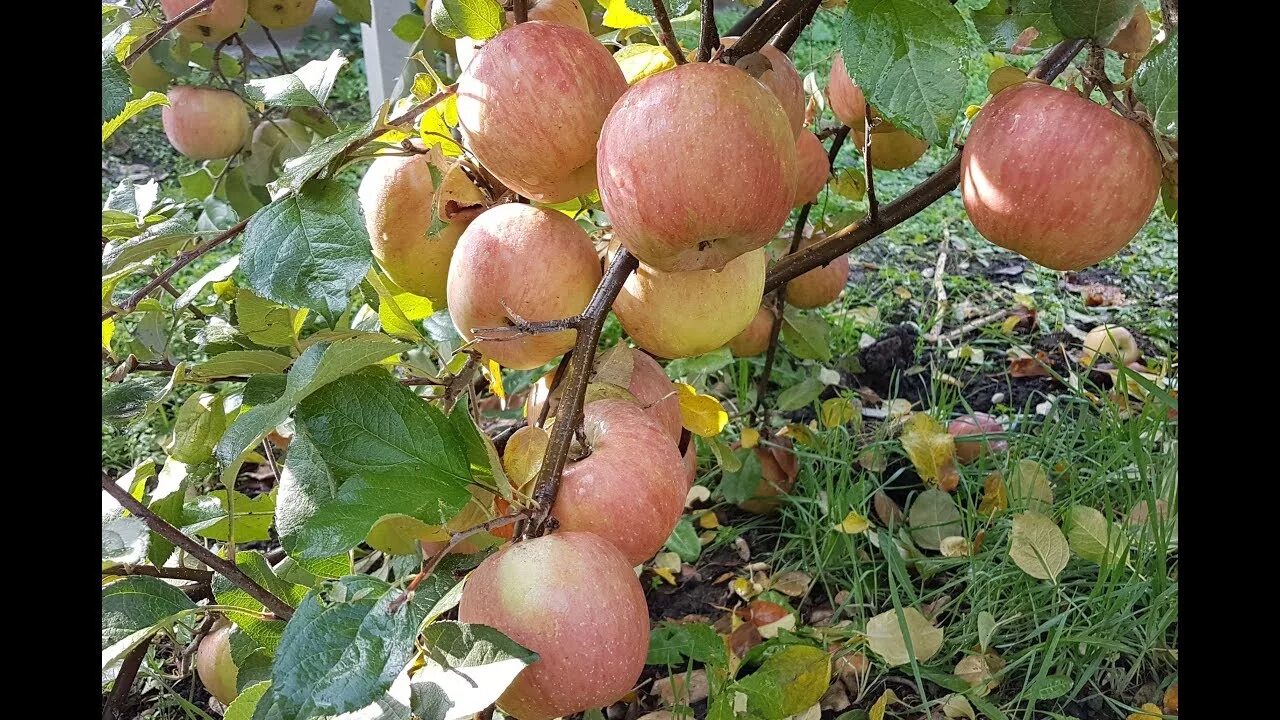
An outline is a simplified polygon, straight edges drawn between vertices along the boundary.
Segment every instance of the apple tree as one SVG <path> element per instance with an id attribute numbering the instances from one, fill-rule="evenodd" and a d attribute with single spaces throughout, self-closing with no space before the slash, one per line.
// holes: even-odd
<path id="1" fill-rule="evenodd" d="M 698 442 L 725 462 L 719 401 L 671 379 L 659 361 L 767 354 L 757 399 L 762 405 L 786 306 L 809 310 L 833 302 L 849 278 L 849 254 L 957 189 L 980 235 L 1049 269 L 1080 270 L 1123 249 L 1159 202 L 1172 216 L 1177 206 L 1177 2 L 1150 9 L 1135 0 L 772 0 L 755 6 L 721 36 L 713 3 L 684 0 L 512 0 L 409 1 L 395 29 L 416 43 L 397 94 L 364 123 L 338 124 L 325 107 L 349 60 L 338 51 L 300 66 L 254 55 L 241 33 L 301 26 L 311 18 L 316 0 L 132 0 L 102 5 L 102 141 L 157 112 L 170 145 L 193 167 L 165 186 L 124 180 L 108 193 L 102 212 L 103 432 L 157 419 L 163 458 L 140 457 L 126 473 L 103 473 L 102 655 L 105 708 L 119 716 L 148 650 L 168 642 L 229 717 L 260 720 L 353 717 L 452 719 L 497 709 L 521 720 L 565 716 L 610 705 L 633 689 L 650 651 L 649 609 L 635 572 L 671 538 L 698 467 Z M 777 719 L 793 714 L 773 657 L 748 674 L 729 661 L 713 678 L 709 715 Z M 787 54 L 821 11 L 843 17 L 839 51 L 822 86 L 801 77 Z M 909 192 L 881 198 L 875 175 L 914 165 L 929 147 L 958 148 L 951 159 Z M 806 237 L 807 222 L 841 170 L 839 191 L 861 201 L 842 226 Z M 965 107 L 966 84 L 987 51 L 1015 59 L 990 75 L 985 105 Z M 763 512 L 785 487 L 771 479 L 743 498 Z M 371 22 L 368 0 L 334 2 L 351 22 Z M 795 458 L 756 449 L 778 478 Z M 601 348 L 610 316 L 630 340 Z M 859 167 L 832 168 L 843 145 L 855 147 Z M 509 385 L 530 386 L 524 404 L 508 410 Z"/>

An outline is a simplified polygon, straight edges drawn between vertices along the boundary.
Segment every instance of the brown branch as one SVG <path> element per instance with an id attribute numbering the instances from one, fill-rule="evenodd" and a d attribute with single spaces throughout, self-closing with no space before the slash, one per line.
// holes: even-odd
<path id="1" fill-rule="evenodd" d="M 266 26 L 262 26 L 263 32 L 276 52 L 282 67 L 285 73 L 291 73 L 293 72 L 285 57 L 285 55 L 281 47 L 277 42 L 270 31 Z M 243 40 L 241 44 L 243 45 Z"/>
<path id="2" fill-rule="evenodd" d="M 802 32 L 812 21 L 823 0 L 809 0 L 800 14 L 790 20 L 774 40 L 772 44 L 782 52 L 787 53 L 798 39 Z"/>
<path id="3" fill-rule="evenodd" d="M 465 530 L 459 531 L 452 534 L 448 543 L 439 551 L 429 558 L 424 556 L 424 564 L 420 571 L 411 581 L 407 587 L 405 593 L 389 604 L 387 610 L 388 614 L 393 614 L 401 606 L 412 598 L 414 593 L 420 584 L 433 573 L 443 559 L 463 541 L 481 532 L 486 532 L 528 519 L 529 515 L 525 512 L 519 512 L 514 514 L 498 517 Z M 421 540 L 418 546 L 421 550 Z"/>
<path id="4" fill-rule="evenodd" d="M 181 567 L 160 567 L 144 565 L 120 565 L 102 568 L 101 576 L 145 576 L 168 579 L 185 580 L 207 584 L 212 582 L 213 573 L 207 570 Z"/>
<path id="5" fill-rule="evenodd" d="M 1160 4 L 1161 8 L 1162 23 L 1169 27 L 1172 31 L 1176 31 L 1178 27 L 1178 0 L 1161 0 Z"/>
<path id="6" fill-rule="evenodd" d="M 696 58 L 698 62 L 705 62 L 711 58 L 714 52 L 720 45 L 720 39 L 715 22 L 714 9 L 714 0 L 702 0 L 701 9 L 700 41 Z"/>
<path id="7" fill-rule="evenodd" d="M 156 44 L 175 27 L 187 19 L 208 9 L 213 5 L 214 0 L 200 0 L 189 8 L 167 21 L 140 43 L 125 59 L 123 66 L 129 69 L 138 58 Z"/>
<path id="8" fill-rule="evenodd" d="M 264 605 L 276 617 L 287 621 L 293 614 L 293 608 L 284 601 L 264 588 L 233 563 L 218 556 L 158 516 L 104 474 L 101 481 L 102 489 L 116 499 L 122 507 L 144 521 L 150 529 L 198 559 Z"/>
<path id="9" fill-rule="evenodd" d="M 652 0 L 655 18 L 660 26 L 660 40 L 673 57 L 676 64 L 681 65 L 687 62 L 683 51 L 676 40 L 669 16 L 663 0 Z"/>
<path id="10" fill-rule="evenodd" d="M 559 481 L 579 422 L 602 328 L 611 306 L 629 275 L 638 267 L 638 259 L 621 247 L 588 305 L 581 315 L 583 319 L 571 357 L 562 371 L 564 388 L 556 413 L 557 419 L 553 428 L 533 493 L 532 517 L 520 537 L 524 539 L 541 535 L 546 531 L 548 519 L 559 488 Z"/>
<path id="11" fill-rule="evenodd" d="M 451 409 L 456 399 L 472 385 L 475 373 L 480 369 L 480 353 L 468 350 L 468 358 L 464 365 L 455 376 L 448 381 L 444 397 L 445 406 Z"/>
<path id="12" fill-rule="evenodd" d="M 917 214 L 958 186 L 960 173 L 961 155 L 959 153 L 935 173 L 894 201 L 881 208 L 877 219 L 866 217 L 849 225 L 822 241 L 784 258 L 772 267 L 766 279 L 765 292 L 772 292 L 791 280 L 856 248 Z M 1050 81 L 1066 68 L 1087 42 L 1084 38 L 1065 41 L 1052 48 L 1030 72 L 1029 77 Z"/>
<path id="13" fill-rule="evenodd" d="M 791 20 L 804 12 L 805 7 L 810 0 L 778 0 L 746 30 L 733 46 L 724 52 L 725 63 L 733 64 L 742 58 L 758 51 Z"/>
<path id="14" fill-rule="evenodd" d="M 864 169 L 866 184 L 866 194 L 868 202 L 868 215 L 872 222 L 879 221 L 879 206 L 875 192 L 874 177 L 874 167 L 872 163 L 872 154 L 873 118 L 870 102 L 866 102 L 864 116 L 864 141 L 862 149 L 864 164 Z"/>
<path id="15" fill-rule="evenodd" d="M 514 0 L 513 8 L 515 24 L 519 24 L 528 21 L 528 0 Z"/>
<path id="16" fill-rule="evenodd" d="M 775 4 L 776 0 L 765 0 L 760 4 L 752 9 L 735 23 L 724 35 L 730 37 L 740 36 L 755 23 L 757 19 L 771 8 Z"/>
<path id="17" fill-rule="evenodd" d="M 475 328 L 471 329 L 475 339 L 498 342 L 512 340 L 534 335 L 578 329 L 582 320 L 580 316 L 544 321 L 528 321 L 513 314 L 511 314 L 510 324 L 506 326 Z"/>
<path id="18" fill-rule="evenodd" d="M 103 720 L 115 720 L 122 717 L 121 713 L 123 704 L 127 698 L 136 678 L 137 674 L 150 646 L 154 636 L 149 636 L 143 640 L 124 657 L 113 684 L 112 690 L 107 699 L 103 711 Z"/>

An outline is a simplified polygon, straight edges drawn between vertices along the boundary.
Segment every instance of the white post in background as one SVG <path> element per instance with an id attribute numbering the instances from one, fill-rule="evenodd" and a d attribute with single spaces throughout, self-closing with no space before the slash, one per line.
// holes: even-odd
<path id="1" fill-rule="evenodd" d="M 400 76 L 411 46 L 392 34 L 391 28 L 398 18 L 409 10 L 406 0 L 371 0 L 372 24 L 361 28 L 371 114 L 376 114 L 381 105 L 389 96 Z"/>

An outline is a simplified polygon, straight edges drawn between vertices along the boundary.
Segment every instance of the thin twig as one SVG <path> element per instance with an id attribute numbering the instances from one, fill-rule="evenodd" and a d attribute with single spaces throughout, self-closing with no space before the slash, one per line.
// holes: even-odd
<path id="1" fill-rule="evenodd" d="M 937 306 L 933 323 L 931 325 L 931 334 L 936 337 L 940 334 L 945 320 L 945 314 L 948 304 L 948 300 L 943 278 L 944 278 L 947 259 L 951 236 L 948 228 L 943 226 L 943 238 L 940 245 L 938 258 L 934 271 L 933 284 Z M 937 342 L 941 344 L 940 337 Z"/>
<path id="2" fill-rule="evenodd" d="M 812 21 L 823 0 L 810 0 L 800 14 L 790 20 L 774 40 L 772 44 L 783 53 L 787 53 L 798 39 L 804 30 Z"/>
<path id="3" fill-rule="evenodd" d="M 514 0 L 513 8 L 515 25 L 528 21 L 528 0 Z"/>
<path id="4" fill-rule="evenodd" d="M 260 602 L 277 617 L 286 621 L 293 616 L 293 608 L 284 601 L 264 588 L 234 564 L 218 556 L 158 516 L 103 473 L 101 481 L 102 489 L 116 499 L 122 507 L 144 521 L 150 529 L 192 555 Z"/>
<path id="5" fill-rule="evenodd" d="M 446 407 L 451 409 L 456 399 L 472 385 L 474 377 L 480 366 L 480 353 L 472 351 L 467 352 L 468 358 L 464 365 L 454 377 L 450 379 L 446 387 L 444 402 Z"/>
<path id="6" fill-rule="evenodd" d="M 734 64 L 740 59 L 758 51 L 784 27 L 786 23 L 804 12 L 805 7 L 810 0 L 778 0 L 754 23 L 749 27 L 733 45 L 724 52 L 725 63 Z"/>
<path id="7" fill-rule="evenodd" d="M 174 28 L 189 18 L 210 8 L 215 0 L 201 0 L 160 26 L 156 31 L 149 35 L 126 57 L 123 64 L 124 68 L 131 68 L 134 62 L 162 39 Z"/>
<path id="8" fill-rule="evenodd" d="M 274 49 L 280 61 L 281 66 L 285 73 L 292 73 L 293 71 L 286 59 L 283 51 L 268 28 L 264 26 L 262 28 L 265 35 Z"/>
<path id="9" fill-rule="evenodd" d="M 213 575 L 211 571 L 192 568 L 178 567 L 160 567 L 144 565 L 130 565 L 120 564 L 101 569 L 101 576 L 145 576 L 168 579 L 185 580 L 201 583 L 211 583 Z"/>
<path id="10" fill-rule="evenodd" d="M 698 62 L 707 62 L 720 45 L 719 34 L 715 23 L 714 10 L 714 0 L 702 0 L 701 9 L 700 42 L 696 58 Z"/>
<path id="11" fill-rule="evenodd" d="M 864 164 L 864 170 L 867 187 L 866 194 L 868 202 L 868 215 L 873 223 L 879 220 L 879 207 L 875 191 L 874 176 L 874 168 L 872 159 L 873 114 L 868 101 L 865 105 L 864 120 L 864 141 L 862 149 Z"/>
<path id="12" fill-rule="evenodd" d="M 776 0 L 765 0 L 752 9 L 735 23 L 730 28 L 725 34 L 726 37 L 739 37 L 756 22 L 757 19 L 771 8 L 775 4 Z"/>
<path id="13" fill-rule="evenodd" d="M 687 61 L 682 50 L 677 41 L 663 0 L 652 0 L 654 14 L 660 29 L 660 40 L 673 57 L 677 65 L 685 64 Z"/>
<path id="14" fill-rule="evenodd" d="M 1003 309 L 992 313 L 986 316 L 973 320 L 959 328 L 942 335 L 930 333 L 925 335 L 924 340 L 941 344 L 943 341 L 952 342 L 960 339 L 971 332 L 993 323 L 1001 321 L 1012 314 L 1011 310 Z"/>
<path id="15" fill-rule="evenodd" d="M 152 641 L 152 637 L 147 637 L 128 653 L 123 660 L 115 678 L 112 690 L 106 701 L 103 716 L 104 720 L 115 720 L 121 717 L 122 706 L 127 698 Z"/>

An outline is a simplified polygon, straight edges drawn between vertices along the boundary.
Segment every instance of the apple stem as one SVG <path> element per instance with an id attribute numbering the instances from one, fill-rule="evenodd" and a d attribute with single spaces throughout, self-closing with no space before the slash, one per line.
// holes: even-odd
<path id="1" fill-rule="evenodd" d="M 707 62 L 712 56 L 720 44 L 719 34 L 715 23 L 714 10 L 714 0 L 703 0 L 701 4 L 701 19 L 699 48 L 696 58 L 698 62 Z"/>
<path id="2" fill-rule="evenodd" d="M 127 56 L 122 64 L 126 68 L 130 68 L 139 58 L 168 34 L 175 27 L 191 17 L 208 9 L 213 5 L 214 0 L 200 0 L 162 25 L 149 35 Z"/>
<path id="3" fill-rule="evenodd" d="M 687 62 L 683 51 L 675 37 L 669 16 L 663 0 L 652 0 L 655 18 L 659 24 L 661 41 L 672 56 L 675 63 L 681 65 Z"/>
<path id="4" fill-rule="evenodd" d="M 772 43 L 776 48 L 784 53 L 788 53 L 803 31 L 812 21 L 823 0 L 810 0 L 804 7 L 800 14 L 791 19 L 777 36 Z"/>

